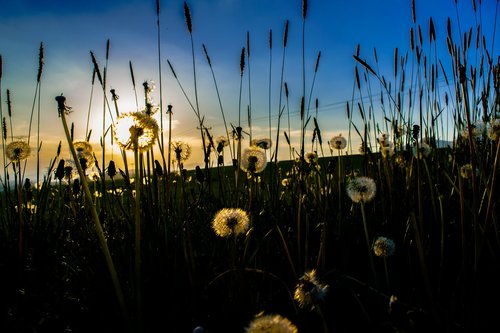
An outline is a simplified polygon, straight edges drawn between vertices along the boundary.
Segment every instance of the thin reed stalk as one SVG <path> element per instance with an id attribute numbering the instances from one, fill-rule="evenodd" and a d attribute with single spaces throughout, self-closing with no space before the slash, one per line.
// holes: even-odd
<path id="1" fill-rule="evenodd" d="M 159 85 L 159 102 L 160 124 L 160 148 L 163 153 L 164 149 L 163 125 L 163 105 L 162 82 L 162 77 L 161 54 L 161 45 L 160 40 L 161 42 L 160 31 L 161 33 L 160 24 L 160 0 L 156 0 L 156 4 L 157 26 L 157 41 L 158 63 Z M 163 168 L 166 169 L 165 160 L 163 157 Z"/>
<path id="2" fill-rule="evenodd" d="M 248 31 L 247 30 L 246 47 L 247 65 L 248 71 L 247 69 L 248 77 L 248 96 L 249 100 L 248 109 L 248 116 L 249 136 L 249 140 L 251 143 L 252 139 L 252 119 L 251 88 L 251 80 L 250 59 L 250 35 Z"/>
<path id="3" fill-rule="evenodd" d="M 205 44 L 202 44 L 203 49 L 211 72 L 215 87 L 221 113 L 223 120 L 225 131 L 225 132 L 228 142 L 230 142 L 229 131 L 228 129 L 224 111 L 222 104 L 221 98 L 216 79 L 211 60 L 208 54 L 208 52 L 205 46 Z M 231 145 L 229 145 L 231 159 L 235 159 Z"/>
<path id="4" fill-rule="evenodd" d="M 6 154 L 5 149 L 6 145 L 5 145 L 7 137 L 7 133 L 5 119 L 3 113 L 2 92 L 2 87 L 3 65 L 3 59 L 1 53 L 0 56 L 0 122 L 2 122 L 2 131 L 1 136 L 2 148 L 3 168 L 3 172 L 4 176 L 3 181 L 4 182 L 7 182 Z M 4 187 L 7 185 L 4 183 Z"/>
<path id="5" fill-rule="evenodd" d="M 370 239 L 368 228 L 367 220 L 365 210 L 365 206 L 364 202 L 360 202 L 360 207 L 362 215 L 363 226 L 365 237 L 367 248 L 369 258 L 370 266 L 372 272 L 374 283 L 378 290 L 379 286 L 376 269 L 375 270 L 375 265 L 373 260 L 372 247 L 372 243 Z"/>
<path id="6" fill-rule="evenodd" d="M 273 44 L 272 35 L 272 29 L 270 29 L 269 32 L 268 42 L 269 44 L 269 66 L 268 87 L 268 118 L 269 136 L 270 141 L 272 137 L 271 126 L 271 98 L 272 70 L 272 48 Z M 279 136 L 279 128 L 277 131 L 277 136 Z M 281 86 L 280 88 L 280 98 L 281 96 Z M 278 110 L 282 109 L 279 106 Z M 276 141 L 276 146 L 278 143 L 278 141 Z M 271 157 L 270 155 L 270 159 L 271 161 Z"/>
<path id="7" fill-rule="evenodd" d="M 186 25 L 189 33 L 191 45 L 191 50 L 193 73 L 193 77 L 195 104 L 196 110 L 195 112 L 197 116 L 199 124 L 200 135 L 201 137 L 204 156 L 205 167 L 205 171 L 208 175 L 209 159 L 207 155 L 207 150 L 203 128 L 204 128 L 203 119 L 200 115 L 199 103 L 198 98 L 197 76 L 196 65 L 194 47 L 194 40 L 193 35 L 192 20 L 190 10 L 187 2 L 184 2 L 184 12 L 186 21 Z"/>
<path id="8" fill-rule="evenodd" d="M 142 332 L 142 302 L 141 257 L 141 196 L 142 178 L 141 163 L 142 159 L 138 150 L 138 136 L 133 134 L 134 146 L 135 187 L 135 204 L 134 208 L 135 232 L 134 251 L 135 273 L 136 293 L 137 323 L 138 331 Z"/>

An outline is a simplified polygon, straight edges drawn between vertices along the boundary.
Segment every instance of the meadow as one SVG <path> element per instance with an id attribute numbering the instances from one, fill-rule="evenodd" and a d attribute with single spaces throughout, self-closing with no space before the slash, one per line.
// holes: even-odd
<path id="1" fill-rule="evenodd" d="M 183 167 L 194 148 L 170 135 L 172 118 L 171 106 L 160 106 L 151 101 L 152 83 L 137 83 L 138 96 L 143 96 L 144 107 L 135 112 L 121 112 L 113 89 L 103 110 L 117 115 L 107 131 L 121 151 L 117 160 L 106 159 L 105 147 L 74 139 L 70 100 L 63 95 L 54 96 L 53 112 L 57 112 L 66 136 L 60 144 L 69 146 L 71 159 L 61 157 L 61 145 L 48 166 L 38 166 L 39 183 L 25 177 L 26 160 L 39 158 L 40 142 L 33 125 L 32 142 L 16 139 L 12 122 L 10 96 L 1 101 L 3 167 L 0 200 L 0 332 L 247 332 L 429 332 L 489 332 L 499 330 L 500 266 L 499 172 L 500 140 L 500 59 L 482 33 L 481 21 L 457 35 L 449 19 L 447 31 L 436 32 L 432 18 L 420 25 L 412 1 L 413 15 L 407 50 L 394 49 L 393 72 L 380 73 L 376 51 L 367 58 L 357 46 L 353 55 L 353 96 L 346 98 L 346 116 L 349 122 L 349 134 L 324 138 L 311 87 L 300 99 L 300 136 L 291 138 L 287 85 L 282 80 L 277 90 L 282 98 L 277 112 L 278 126 L 265 138 L 252 138 L 251 115 L 242 106 L 244 122 L 228 126 L 221 106 L 226 131 L 222 136 L 206 127 L 196 99 L 190 100 L 171 62 L 168 66 L 196 116 L 204 157 L 192 171 Z M 106 73 L 92 54 L 96 82 L 107 92 Z M 183 3 L 187 31 L 193 37 L 190 7 Z M 288 24 L 274 47 L 286 50 Z M 243 81 L 248 48 L 241 50 L 240 73 Z M 447 60 L 436 57 L 436 44 L 447 46 Z M 44 50 L 41 46 L 37 87 L 41 82 Z M 307 0 L 302 1 L 302 25 L 307 21 Z M 279 150 L 287 150 L 290 159 L 278 160 Z M 203 45 L 208 67 L 212 68 L 209 54 Z M 482 4 L 473 0 L 473 13 Z M 136 85 L 131 63 L 131 81 Z"/>

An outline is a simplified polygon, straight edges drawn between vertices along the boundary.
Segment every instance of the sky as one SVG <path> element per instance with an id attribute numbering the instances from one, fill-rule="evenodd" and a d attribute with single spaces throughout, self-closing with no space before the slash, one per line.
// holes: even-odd
<path id="1" fill-rule="evenodd" d="M 394 48 L 404 53 L 409 50 L 409 30 L 413 26 L 411 0 L 309 0 L 304 27 L 302 16 L 302 0 L 187 0 L 192 19 L 192 44 L 184 15 L 184 1 L 164 0 L 160 1 L 160 47 L 158 51 L 158 30 L 155 0 L 24 0 L 10 1 L 2 0 L 0 15 L 0 54 L 2 58 L 1 95 L 2 113 L 10 130 L 10 122 L 14 138 L 29 139 L 32 150 L 25 176 L 33 178 L 38 125 L 42 145 L 40 151 L 40 175 L 44 174 L 50 161 L 55 155 L 57 144 L 62 141 L 62 157 L 69 156 L 62 126 L 54 97 L 63 94 L 72 110 L 67 121 L 74 123 L 75 140 L 84 140 L 87 132 L 87 117 L 90 117 L 91 143 L 99 157 L 103 116 L 108 127 L 113 121 L 105 107 L 103 91 L 97 80 L 92 86 L 93 67 L 90 52 L 94 54 L 101 71 L 106 68 L 106 95 L 111 104 L 110 89 L 114 89 L 119 97 L 117 102 L 121 113 L 135 111 L 137 94 L 139 108 L 144 107 L 142 81 L 153 81 L 157 88 L 151 93 L 155 103 L 161 103 L 163 108 L 163 138 L 168 138 L 166 109 L 169 104 L 173 106 L 172 125 L 172 139 L 187 141 L 192 147 L 192 156 L 184 165 L 188 168 L 204 164 L 197 118 L 188 102 L 195 103 L 194 73 L 201 117 L 214 138 L 225 134 L 217 91 L 202 46 L 208 51 L 228 126 L 239 124 L 248 133 L 247 109 L 251 106 L 253 138 L 269 137 L 269 112 L 271 112 L 271 140 L 275 140 L 280 100 L 281 72 L 289 90 L 288 104 L 281 121 L 281 132 L 288 129 L 288 111 L 292 144 L 297 148 L 300 129 L 299 107 L 303 91 L 312 116 L 316 116 L 325 142 L 337 134 L 349 135 L 345 106 L 353 97 L 355 61 L 352 56 L 359 44 L 361 58 L 373 65 L 375 47 L 378 58 L 378 69 L 382 73 L 392 74 Z M 454 33 L 475 27 L 479 19 L 489 46 L 493 45 L 492 57 L 498 57 L 499 43 L 493 44 L 493 32 L 500 29 L 496 15 L 499 6 L 497 0 L 478 0 L 478 11 L 474 13 L 471 0 L 415 0 L 416 18 L 426 37 L 430 17 L 435 23 L 439 56 L 449 60 L 446 50 L 446 21 L 450 17 Z M 105 137 L 107 153 L 120 165 L 119 151 L 108 132 Z M 44 63 L 40 89 L 36 95 L 39 47 L 42 42 L 44 49 Z M 242 77 L 240 73 L 240 56 L 249 36 L 250 53 Z M 7 89 L 10 93 L 12 104 L 12 119 L 7 116 Z M 284 26 L 288 19 L 289 25 L 287 48 L 283 48 Z M 136 89 L 132 85 L 129 63 L 133 66 Z M 281 149 L 280 159 L 288 157 L 288 149 Z M 174 67 L 180 85 L 172 74 L 168 62 Z M 109 57 L 106 65 L 106 44 L 109 39 Z M 34 108 L 31 133 L 29 129 L 30 117 Z M 321 51 L 321 56 L 315 73 L 316 58 Z M 39 125 L 37 119 L 38 107 L 41 115 Z M 194 68 L 191 46 L 194 46 Z M 313 107 L 318 100 L 318 113 Z M 307 135 L 311 135 L 313 128 L 308 128 Z M 272 49 L 268 43 L 272 34 Z M 286 104 L 281 94 L 281 106 Z M 111 114 L 116 117 L 112 103 Z M 281 134 L 280 143 L 286 142 Z"/>

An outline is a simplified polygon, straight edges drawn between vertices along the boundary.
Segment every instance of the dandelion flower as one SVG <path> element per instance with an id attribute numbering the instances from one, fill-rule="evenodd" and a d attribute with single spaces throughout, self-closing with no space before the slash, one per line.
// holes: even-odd
<path id="1" fill-rule="evenodd" d="M 96 182 L 97 181 L 100 179 L 100 175 L 99 171 L 95 168 L 92 168 L 87 176 L 88 176 L 89 179 Z"/>
<path id="2" fill-rule="evenodd" d="M 77 141 L 72 143 L 77 153 L 77 156 L 83 169 L 87 169 L 92 167 L 94 164 L 94 160 L 92 152 L 92 148 L 91 144 L 87 141 Z"/>
<path id="3" fill-rule="evenodd" d="M 119 145 L 122 148 L 126 150 L 133 150 L 137 148 L 140 152 L 148 150 L 154 143 L 157 137 L 159 128 L 155 119 L 141 112 L 131 112 L 133 113 L 122 114 L 117 120 L 114 127 L 114 136 L 115 140 Z"/>
<path id="4" fill-rule="evenodd" d="M 146 95 L 148 95 L 154 91 L 156 87 L 156 85 L 154 81 L 150 80 L 147 80 L 143 82 L 143 84 L 144 90 Z"/>
<path id="5" fill-rule="evenodd" d="M 294 300 L 298 302 L 300 308 L 307 308 L 311 310 L 315 308 L 318 303 L 324 299 L 329 288 L 328 285 L 321 284 L 318 280 L 316 276 L 316 270 L 312 270 L 307 272 L 300 278 L 295 290 L 294 295 Z"/>
<path id="6" fill-rule="evenodd" d="M 191 149 L 190 145 L 185 142 L 181 141 L 175 141 L 171 143 L 171 147 L 172 153 L 175 157 L 175 159 L 179 162 L 183 162 L 187 160 L 190 157 L 191 153 Z"/>
<path id="7" fill-rule="evenodd" d="M 279 315 L 265 315 L 262 313 L 260 313 L 251 321 L 249 326 L 245 328 L 245 333 L 297 333 L 298 331 L 297 327 L 288 319 Z"/>
<path id="8" fill-rule="evenodd" d="M 305 154 L 305 161 L 309 164 L 315 164 L 318 160 L 318 156 L 316 152 L 309 152 Z"/>
<path id="9" fill-rule="evenodd" d="M 471 178 L 472 176 L 473 171 L 472 166 L 471 164 L 464 164 L 460 169 L 460 174 L 462 178 L 467 179 Z"/>
<path id="10" fill-rule="evenodd" d="M 386 145 L 380 147 L 380 151 L 383 157 L 386 158 L 391 157 L 393 156 L 395 151 L 394 149 L 394 145 L 392 142 L 388 141 L 387 140 Z"/>
<path id="11" fill-rule="evenodd" d="M 241 209 L 237 208 L 223 208 L 217 212 L 212 221 L 212 227 L 216 234 L 221 237 L 228 237 L 234 234 L 236 236 L 244 233 L 248 230 L 250 223 L 249 217 L 245 211 Z"/>
<path id="12" fill-rule="evenodd" d="M 337 135 L 339 136 L 334 136 L 329 142 L 330 148 L 332 149 L 341 150 L 347 147 L 347 141 L 342 135 L 342 134 Z"/>
<path id="13" fill-rule="evenodd" d="M 383 132 L 378 139 L 378 141 L 381 147 L 388 146 L 390 143 L 389 136 L 390 135 L 384 132 Z"/>
<path id="14" fill-rule="evenodd" d="M 253 146 L 261 148 L 265 150 L 270 149 L 272 145 L 272 141 L 270 139 L 266 138 L 262 138 L 258 139 L 255 139 L 251 140 L 250 145 Z"/>
<path id="15" fill-rule="evenodd" d="M 500 119 L 493 119 L 488 125 L 487 133 L 490 140 L 495 141 L 499 140 L 500 138 Z"/>
<path id="16" fill-rule="evenodd" d="M 376 185 L 373 179 L 366 177 L 360 176 L 362 177 L 357 177 L 351 180 L 347 185 L 346 190 L 348 195 L 354 203 L 358 203 L 360 202 L 365 203 L 371 201 L 375 197 L 376 191 Z"/>
<path id="17" fill-rule="evenodd" d="M 13 162 L 19 162 L 24 160 L 28 158 L 30 154 L 31 150 L 31 149 L 28 143 L 24 141 L 20 140 L 18 141 L 14 141 L 8 144 L 6 148 L 6 154 L 7 158 Z"/>
<path id="18" fill-rule="evenodd" d="M 373 247 L 374 254 L 378 257 L 380 257 L 384 258 L 393 255 L 395 251 L 395 245 L 394 241 L 388 238 L 380 236 L 375 241 Z"/>
<path id="19" fill-rule="evenodd" d="M 413 150 L 414 156 L 420 158 L 426 158 L 431 154 L 432 150 L 432 149 L 427 143 L 423 142 L 421 142 L 418 147 L 418 153 L 417 151 L 417 147 L 415 146 Z"/>
<path id="20" fill-rule="evenodd" d="M 241 159 L 241 169 L 246 172 L 256 173 L 260 173 L 265 169 L 267 162 L 266 154 L 262 149 L 255 146 L 251 146 L 243 151 Z"/>
<path id="21" fill-rule="evenodd" d="M 220 136 L 216 139 L 216 143 L 217 147 L 216 148 L 218 153 L 221 153 L 225 147 L 229 145 L 229 142 L 226 136 Z"/>
<path id="22" fill-rule="evenodd" d="M 471 130 L 473 138 L 474 139 L 480 139 L 482 134 L 485 130 L 485 126 L 483 122 L 479 122 L 475 124 L 471 124 Z M 465 139 L 469 139 L 469 131 L 468 126 L 465 126 L 463 130 L 461 132 L 461 136 Z"/>
<path id="23" fill-rule="evenodd" d="M 70 159 L 66 159 L 65 161 L 64 159 L 64 178 L 68 183 L 72 180 L 76 179 L 79 177 L 78 170 L 74 161 Z"/>

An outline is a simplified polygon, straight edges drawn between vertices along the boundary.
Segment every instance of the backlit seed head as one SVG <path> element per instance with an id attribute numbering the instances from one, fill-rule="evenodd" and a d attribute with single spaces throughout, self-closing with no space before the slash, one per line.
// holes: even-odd
<path id="1" fill-rule="evenodd" d="M 6 148 L 6 154 L 7 158 L 13 162 L 19 162 L 27 159 L 31 153 L 31 149 L 28 143 L 24 141 L 20 140 L 16 141 L 14 141 L 8 144 Z"/>
<path id="2" fill-rule="evenodd" d="M 155 119 L 141 112 L 131 112 L 133 113 L 122 114 L 117 120 L 113 129 L 114 138 L 121 148 L 127 150 L 132 150 L 136 149 L 141 152 L 146 151 L 151 148 L 157 137 L 159 128 Z"/>
<path id="3" fill-rule="evenodd" d="M 212 221 L 212 228 L 218 236 L 223 237 L 228 237 L 232 235 L 237 236 L 243 234 L 248 230 L 250 223 L 249 217 L 245 211 L 239 208 L 223 208 L 217 212 Z"/>
<path id="4" fill-rule="evenodd" d="M 342 135 L 342 134 L 337 135 L 339 136 L 334 136 L 329 142 L 330 148 L 332 149 L 341 150 L 347 147 L 347 141 Z"/>
<path id="5" fill-rule="evenodd" d="M 394 255 L 395 250 L 395 245 L 394 241 L 388 238 L 384 237 L 381 236 L 376 239 L 373 245 L 373 249 L 374 253 L 377 257 L 381 257 L 383 258 Z"/>
<path id="6" fill-rule="evenodd" d="M 370 202 L 375 197 L 376 191 L 376 185 L 374 180 L 368 177 L 360 176 L 362 177 L 356 177 L 349 181 L 346 188 L 347 193 L 353 202 L 358 203 L 362 202 L 363 203 Z"/>
<path id="7" fill-rule="evenodd" d="M 241 169 L 246 172 L 251 173 L 258 173 L 262 172 L 265 168 L 267 164 L 267 158 L 265 152 L 260 148 L 252 146 L 243 151 L 241 159 Z"/>

